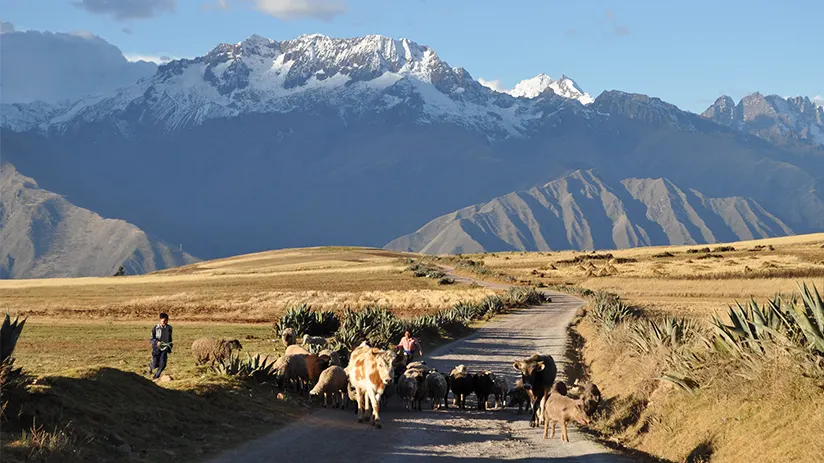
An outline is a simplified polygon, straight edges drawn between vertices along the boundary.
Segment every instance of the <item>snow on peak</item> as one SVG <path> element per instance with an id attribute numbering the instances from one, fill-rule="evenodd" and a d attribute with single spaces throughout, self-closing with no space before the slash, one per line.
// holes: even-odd
<path id="1" fill-rule="evenodd" d="M 542 73 L 537 76 L 520 82 L 511 90 L 507 93 L 515 97 L 519 97 L 531 99 L 539 96 L 548 90 L 552 90 L 556 94 L 563 97 L 577 100 L 586 105 L 592 103 L 594 100 L 589 94 L 582 91 L 572 79 L 562 75 L 560 79 L 556 81 Z"/>
<path id="2" fill-rule="evenodd" d="M 530 79 L 523 80 L 516 85 L 513 89 L 508 92 L 511 96 L 518 97 L 533 98 L 537 97 L 548 89 L 550 89 L 554 80 L 545 74 L 543 72 L 537 76 Z"/>
<path id="3" fill-rule="evenodd" d="M 209 119 L 233 117 L 251 113 L 287 112 L 317 104 L 337 107 L 343 115 L 386 110 L 404 102 L 421 111 L 420 121 L 448 121 L 478 128 L 493 137 L 520 136 L 540 119 L 554 115 L 552 107 L 565 108 L 564 98 L 541 99 L 541 105 L 529 100 L 540 94 L 542 90 L 528 90 L 526 99 L 487 89 L 462 68 L 448 66 L 432 49 L 409 40 L 375 35 L 343 39 L 313 34 L 279 42 L 255 34 L 236 44 L 221 43 L 199 58 L 174 60 L 160 66 L 155 75 L 99 98 L 86 98 L 66 106 L 47 110 L 31 107 L 10 108 L 3 116 L 2 125 L 20 130 L 31 128 L 66 130 L 85 122 L 116 121 L 119 130 L 131 133 L 142 124 L 159 124 L 169 131 L 200 124 Z M 544 75 L 535 79 L 534 88 L 550 88 L 558 95 L 585 101 L 589 96 L 581 92 L 570 79 L 563 78 L 557 82 Z"/>

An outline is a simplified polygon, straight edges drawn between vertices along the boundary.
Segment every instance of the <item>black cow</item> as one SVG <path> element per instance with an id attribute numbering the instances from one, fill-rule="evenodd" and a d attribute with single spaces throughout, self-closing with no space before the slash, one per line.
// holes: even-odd
<path id="1" fill-rule="evenodd" d="M 531 428 L 537 426 L 537 416 L 541 401 L 545 394 L 549 392 L 555 380 L 557 373 L 557 368 L 553 358 L 549 355 L 536 354 L 528 358 L 515 361 L 513 367 L 522 374 L 522 379 L 525 385 L 530 385 L 532 392 L 532 417 L 530 423 Z"/>
<path id="2" fill-rule="evenodd" d="M 489 371 L 482 371 L 472 376 L 472 389 L 477 398 L 477 404 L 478 410 L 486 410 L 489 395 L 493 393 L 495 388 L 495 381 L 493 373 Z"/>

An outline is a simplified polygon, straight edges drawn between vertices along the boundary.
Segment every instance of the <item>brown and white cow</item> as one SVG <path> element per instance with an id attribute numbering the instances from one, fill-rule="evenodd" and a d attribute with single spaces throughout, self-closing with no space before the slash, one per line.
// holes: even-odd
<path id="1" fill-rule="evenodd" d="M 381 425 L 379 414 L 381 397 L 392 380 L 392 365 L 395 357 L 395 353 L 368 346 L 365 342 L 352 351 L 349 364 L 346 369 L 350 383 L 355 389 L 358 406 L 358 422 L 366 421 L 370 408 L 372 413 L 372 424 L 379 429 Z"/>

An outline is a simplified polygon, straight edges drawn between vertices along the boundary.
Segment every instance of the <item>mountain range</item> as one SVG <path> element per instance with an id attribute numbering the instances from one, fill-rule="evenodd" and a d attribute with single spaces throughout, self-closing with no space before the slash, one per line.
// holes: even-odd
<path id="1" fill-rule="evenodd" d="M 280 42 L 254 35 L 238 44 L 220 44 L 204 56 L 161 64 L 154 74 L 113 91 L 68 102 L 3 102 L 1 128 L 4 160 L 47 190 L 71 198 L 73 204 L 106 217 L 120 217 L 151 235 L 182 245 L 201 259 L 276 248 L 335 244 L 381 246 L 401 236 L 423 250 L 433 237 L 408 235 L 437 216 L 476 209 L 473 220 L 483 217 L 481 204 L 503 203 L 514 192 L 546 189 L 556 179 L 589 178 L 587 188 L 611 193 L 626 211 L 626 230 L 609 240 L 615 226 L 603 207 L 586 206 L 590 231 L 570 235 L 567 226 L 585 221 L 559 220 L 554 231 L 540 230 L 547 246 L 569 248 L 714 241 L 736 236 L 802 233 L 824 230 L 824 148 L 812 134 L 816 112 L 804 104 L 761 106 L 749 111 L 783 111 L 776 123 L 799 134 L 777 141 L 753 124 L 739 123 L 726 98 L 702 116 L 681 110 L 655 97 L 608 90 L 593 99 L 566 75 L 556 81 L 542 74 L 505 93 L 485 87 L 465 70 L 442 61 L 433 49 L 408 40 L 375 35 L 342 40 L 314 34 Z M 431 249 L 458 249 L 470 237 L 485 250 L 538 249 L 539 236 L 530 232 L 517 239 L 488 230 L 441 241 Z M 670 216 L 692 209 L 698 218 L 649 217 L 656 201 L 669 201 Z M 516 223 L 515 215 L 498 223 Z"/>
<path id="2" fill-rule="evenodd" d="M 21 174 L 10 164 L 3 162 L 0 166 L 0 264 L 0 278 L 33 278 L 113 275 L 122 264 L 125 274 L 137 274 L 190 263 L 196 261 L 193 257 L 149 236 L 137 227 L 122 220 L 103 218 L 91 211 L 77 207 L 59 195 L 39 188 L 34 180 Z"/>
<path id="3" fill-rule="evenodd" d="M 752 199 L 739 197 L 710 198 L 694 190 L 683 190 L 667 179 L 631 178 L 611 184 L 589 170 L 576 172 L 542 186 L 492 199 L 488 202 L 467 207 L 432 220 L 413 234 L 403 236 L 384 246 L 390 250 L 439 254 L 474 253 L 488 251 L 544 251 L 570 249 L 607 249 L 669 244 L 689 244 L 737 241 L 791 235 L 792 230 Z"/>

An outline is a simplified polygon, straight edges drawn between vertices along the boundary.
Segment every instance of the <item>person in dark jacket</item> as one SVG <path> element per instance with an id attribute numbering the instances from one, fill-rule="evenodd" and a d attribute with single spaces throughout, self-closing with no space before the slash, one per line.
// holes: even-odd
<path id="1" fill-rule="evenodd" d="M 149 375 L 157 368 L 156 374 L 155 372 L 153 378 L 156 382 L 160 377 L 167 364 L 167 356 L 172 352 L 172 326 L 168 324 L 169 316 L 165 313 L 159 313 L 160 322 L 152 330 L 150 340 L 152 348 L 152 358 L 149 367 Z"/>

